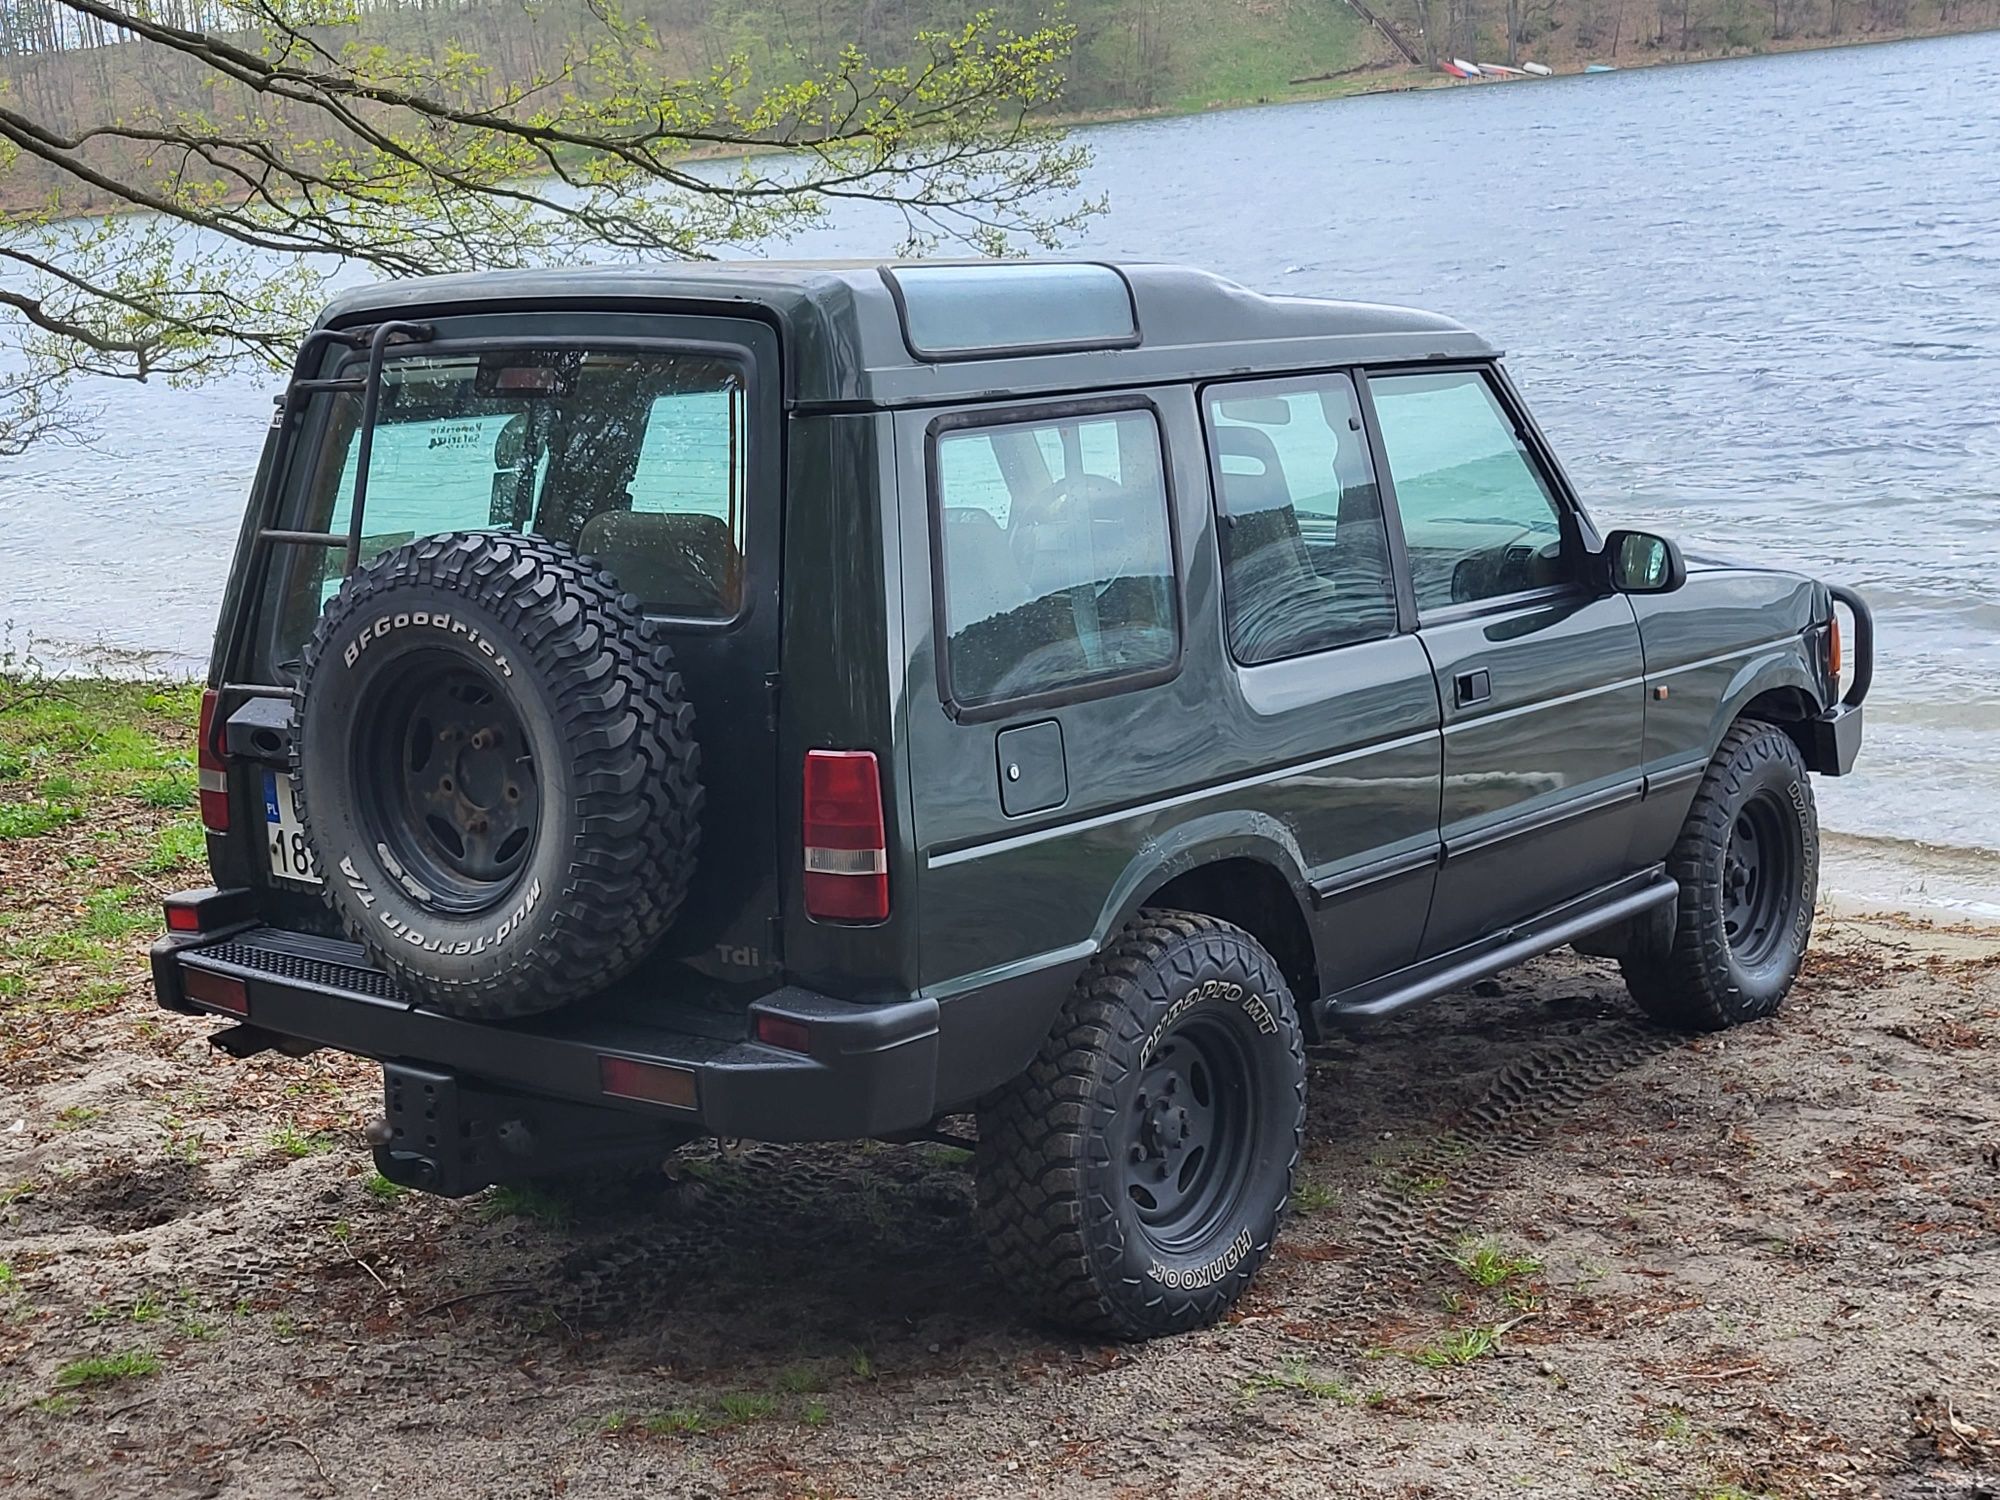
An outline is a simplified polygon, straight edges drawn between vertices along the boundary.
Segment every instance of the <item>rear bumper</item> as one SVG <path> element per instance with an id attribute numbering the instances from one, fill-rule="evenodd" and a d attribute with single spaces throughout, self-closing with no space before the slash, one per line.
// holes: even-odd
<path id="1" fill-rule="evenodd" d="M 624 1110 L 699 1132 L 779 1142 L 860 1138 L 922 1127 L 936 1112 L 938 1003 L 922 998 L 880 1005 L 855 1004 L 796 987 L 780 987 L 733 1014 L 661 1000 L 581 1007 L 515 1022 L 491 1023 L 457 1019 L 415 1004 L 353 944 L 254 925 L 225 935 L 163 938 L 151 951 L 156 993 L 162 1008 L 235 1020 L 271 1036 L 270 1045 L 321 1046 L 541 1096 Z M 686 1107 L 608 1095 L 605 1086 L 605 1059 L 622 1059 L 687 1074 L 693 1103 Z M 777 1015 L 806 1027 L 807 1054 L 766 1046 L 749 1038 L 757 1014 Z"/>

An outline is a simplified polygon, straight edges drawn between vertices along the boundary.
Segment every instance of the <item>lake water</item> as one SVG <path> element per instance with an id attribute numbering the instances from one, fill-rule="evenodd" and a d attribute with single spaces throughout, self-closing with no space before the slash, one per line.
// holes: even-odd
<path id="1" fill-rule="evenodd" d="M 1509 350 L 1512 370 L 1601 522 L 1649 524 L 1698 551 L 1792 564 L 1866 589 L 1882 631 L 1862 774 L 1821 785 L 1832 887 L 1850 896 L 2000 914 L 2000 94 L 2000 33 L 1838 51 L 1245 110 L 1093 128 L 1094 180 L 1112 204 L 1078 248 L 1098 255 L 1185 259 L 1266 289 L 1419 304 L 1460 316 Z M 42 448 L 0 471 L 0 616 L 73 657 L 96 645 L 149 653 L 164 668 L 199 668 L 268 409 L 270 382 L 246 380 L 201 390 L 107 388 L 94 448 Z M 783 247 L 786 254 L 872 255 L 892 247 L 896 231 L 878 215 L 859 214 Z"/>

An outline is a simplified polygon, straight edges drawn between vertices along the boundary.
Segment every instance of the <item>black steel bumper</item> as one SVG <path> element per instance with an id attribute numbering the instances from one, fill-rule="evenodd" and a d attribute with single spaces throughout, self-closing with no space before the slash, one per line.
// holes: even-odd
<path id="1" fill-rule="evenodd" d="M 1814 770 L 1827 775 L 1848 775 L 1856 762 L 1863 735 L 1863 703 L 1871 687 L 1874 670 L 1874 619 L 1867 601 L 1857 590 L 1839 585 L 1828 587 L 1832 598 L 1847 605 L 1854 616 L 1854 673 L 1843 699 L 1809 724 L 1811 766 Z"/>
<path id="2" fill-rule="evenodd" d="M 849 1003 L 797 987 L 781 987 L 733 1012 L 651 998 L 585 1006 L 505 1024 L 466 1021 L 425 1009 L 404 996 L 358 945 L 257 925 L 218 934 L 163 938 L 151 951 L 158 1003 L 169 1010 L 233 1019 L 252 1029 L 252 1045 L 321 1046 L 462 1079 L 470 1084 L 638 1114 L 699 1133 L 773 1141 L 852 1139 L 920 1128 L 935 1115 L 938 1062 L 938 1005 L 927 998 L 877 1005 Z M 675 1080 L 686 1074 L 686 1107 L 608 1094 L 606 1059 L 649 1064 Z M 754 1018 L 767 1013 L 805 1027 L 805 1054 L 752 1040 Z"/>
<path id="3" fill-rule="evenodd" d="M 1853 768 L 1862 742 L 1864 711 L 1861 705 L 1842 703 L 1810 723 L 1811 747 L 1810 764 L 1814 770 L 1827 775 L 1847 775 Z"/>

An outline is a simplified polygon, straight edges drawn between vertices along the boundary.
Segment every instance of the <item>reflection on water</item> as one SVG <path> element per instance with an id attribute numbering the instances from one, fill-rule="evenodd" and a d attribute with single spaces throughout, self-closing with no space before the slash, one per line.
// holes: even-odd
<path id="1" fill-rule="evenodd" d="M 1114 205 L 1084 246 L 1094 254 L 1191 260 L 1267 289 L 1417 303 L 1459 315 L 1509 349 L 1515 374 L 1601 520 L 1655 526 L 1697 551 L 1797 565 L 1865 587 L 1877 603 L 1883 644 L 1862 776 L 1821 786 L 1826 822 L 1846 833 L 1968 848 L 1974 884 L 2000 841 L 2000 594 L 1990 575 L 2000 560 L 2000 237 L 2000 118 L 1990 82 L 2000 70 L 2000 34 L 1716 64 L 1251 110 L 1097 128 L 1094 181 Z M 247 379 L 200 391 L 107 387 L 95 449 L 40 449 L 0 473 L 0 617 L 60 641 L 157 650 L 167 665 L 199 664 L 269 406 L 270 382 Z M 785 248 L 795 254 L 869 254 L 894 242 L 894 226 L 860 211 Z"/>

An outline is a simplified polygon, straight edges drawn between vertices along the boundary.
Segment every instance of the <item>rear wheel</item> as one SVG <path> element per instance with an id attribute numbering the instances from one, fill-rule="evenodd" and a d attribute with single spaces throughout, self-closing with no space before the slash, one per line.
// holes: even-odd
<path id="1" fill-rule="evenodd" d="M 1705 774 L 1667 865 L 1680 887 L 1675 929 L 1665 949 L 1626 957 L 1623 966 L 1629 989 L 1644 1010 L 1666 1024 L 1689 1029 L 1717 1030 L 1774 1013 L 1797 977 L 1809 941 L 1819 862 L 1819 833 L 1808 770 L 1793 740 L 1777 725 L 1745 719 L 1727 731 Z"/>
<path id="2" fill-rule="evenodd" d="M 1138 1339 L 1214 1322 L 1240 1296 L 1269 1250 L 1288 1208 L 1303 1133 L 1305 1068 L 1299 1024 L 1278 964 L 1247 932 L 1210 917 L 1160 910 L 1143 914 L 1088 969 L 1028 1072 L 983 1102 L 979 1116 L 979 1212 L 998 1270 L 1041 1315 L 1072 1329 Z"/>

